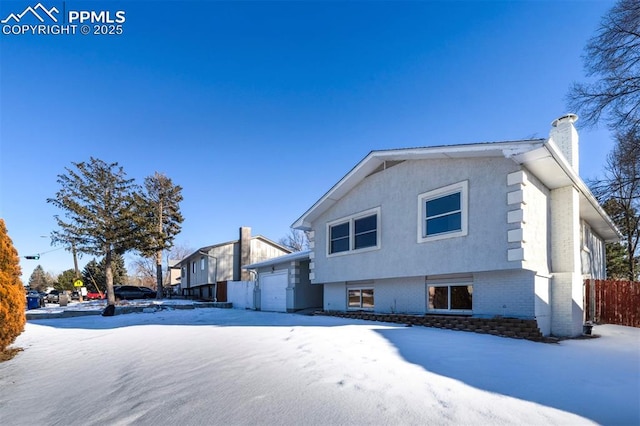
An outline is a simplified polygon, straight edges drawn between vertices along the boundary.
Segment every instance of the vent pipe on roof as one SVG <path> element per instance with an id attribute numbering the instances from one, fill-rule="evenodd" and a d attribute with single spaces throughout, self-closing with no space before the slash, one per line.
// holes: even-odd
<path id="1" fill-rule="evenodd" d="M 578 119 L 578 115 L 570 113 L 558 118 L 551 123 L 552 127 L 549 136 L 549 138 L 553 140 L 563 154 L 570 165 L 572 166 L 576 173 L 579 173 L 579 136 L 574 124 Z"/>

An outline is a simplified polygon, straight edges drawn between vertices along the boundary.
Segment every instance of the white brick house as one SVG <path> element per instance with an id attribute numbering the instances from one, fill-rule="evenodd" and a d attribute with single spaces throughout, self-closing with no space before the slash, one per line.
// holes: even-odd
<path id="1" fill-rule="evenodd" d="M 578 175 L 578 135 L 573 124 L 577 116 L 568 115 L 554 121 L 549 139 L 372 151 L 293 224 L 294 228 L 311 231 L 310 276 L 312 284 L 322 285 L 324 290 L 324 309 L 332 311 L 369 310 L 376 312 L 458 314 L 486 317 L 500 316 L 535 319 L 544 335 L 573 336 L 581 334 L 583 321 L 583 279 L 605 277 L 604 242 L 619 239 L 618 231 Z"/>

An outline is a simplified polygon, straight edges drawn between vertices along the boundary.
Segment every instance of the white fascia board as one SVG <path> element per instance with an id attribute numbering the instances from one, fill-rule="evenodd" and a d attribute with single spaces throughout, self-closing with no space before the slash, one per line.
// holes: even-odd
<path id="1" fill-rule="evenodd" d="M 586 184 L 569 164 L 553 140 L 550 138 L 545 146 L 570 178 L 580 193 L 580 216 L 585 219 L 600 236 L 607 242 L 618 242 L 623 236 L 615 224 L 596 199 Z"/>
<path id="2" fill-rule="evenodd" d="M 311 230 L 311 222 L 318 216 L 329 208 L 347 193 L 381 164 L 380 160 L 374 159 L 376 151 L 372 151 L 352 169 L 326 193 L 309 209 L 298 219 L 290 226 L 295 229 Z"/>
<path id="3" fill-rule="evenodd" d="M 269 266 L 291 262 L 293 261 L 308 260 L 310 259 L 311 250 L 305 250 L 303 251 L 295 252 L 284 255 L 248 265 L 243 266 L 242 269 L 248 270 L 251 269 L 256 269 L 262 267 Z"/>
<path id="4" fill-rule="evenodd" d="M 580 216 L 588 222 L 596 232 L 607 242 L 614 242 L 619 240 L 621 235 L 616 226 L 600 205 L 584 182 L 567 161 L 553 140 L 549 138 L 541 148 L 525 153 L 514 156 L 513 159 L 524 166 L 548 188 L 553 189 L 571 185 L 575 187 L 580 194 Z"/>
<path id="5" fill-rule="evenodd" d="M 534 140 L 467 144 L 383 150 L 372 151 L 350 171 L 297 220 L 290 226 L 295 229 L 310 230 L 314 220 L 333 205 L 382 164 L 387 161 L 398 161 L 432 159 L 478 158 L 495 157 L 504 157 L 508 158 L 525 153 L 542 146 L 544 142 L 543 138 Z"/>

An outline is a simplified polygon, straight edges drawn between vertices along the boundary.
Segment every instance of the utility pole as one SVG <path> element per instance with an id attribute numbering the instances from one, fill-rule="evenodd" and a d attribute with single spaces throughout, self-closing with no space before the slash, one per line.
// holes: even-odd
<path id="1" fill-rule="evenodd" d="M 75 274 L 75 278 L 74 282 L 75 284 L 75 280 L 79 280 L 81 278 L 78 265 L 77 253 L 76 249 L 75 244 L 74 242 L 71 243 L 72 249 L 72 253 L 73 257 Z M 83 302 L 83 297 L 81 288 L 78 288 L 79 302 Z"/>

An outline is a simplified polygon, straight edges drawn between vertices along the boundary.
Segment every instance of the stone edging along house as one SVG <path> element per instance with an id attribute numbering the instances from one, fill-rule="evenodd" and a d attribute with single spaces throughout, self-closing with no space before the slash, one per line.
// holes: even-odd
<path id="1" fill-rule="evenodd" d="M 323 287 L 323 310 L 328 311 L 370 311 L 374 313 L 453 314 L 484 318 L 502 317 L 535 319 L 542 334 L 566 337 L 581 335 L 583 327 L 583 282 L 585 278 L 605 279 L 605 242 L 619 240 L 620 233 L 579 176 L 578 134 L 574 126 L 577 116 L 569 113 L 553 122 L 549 138 L 529 140 L 372 151 L 300 217 L 292 227 L 310 232 L 309 282 Z"/>

